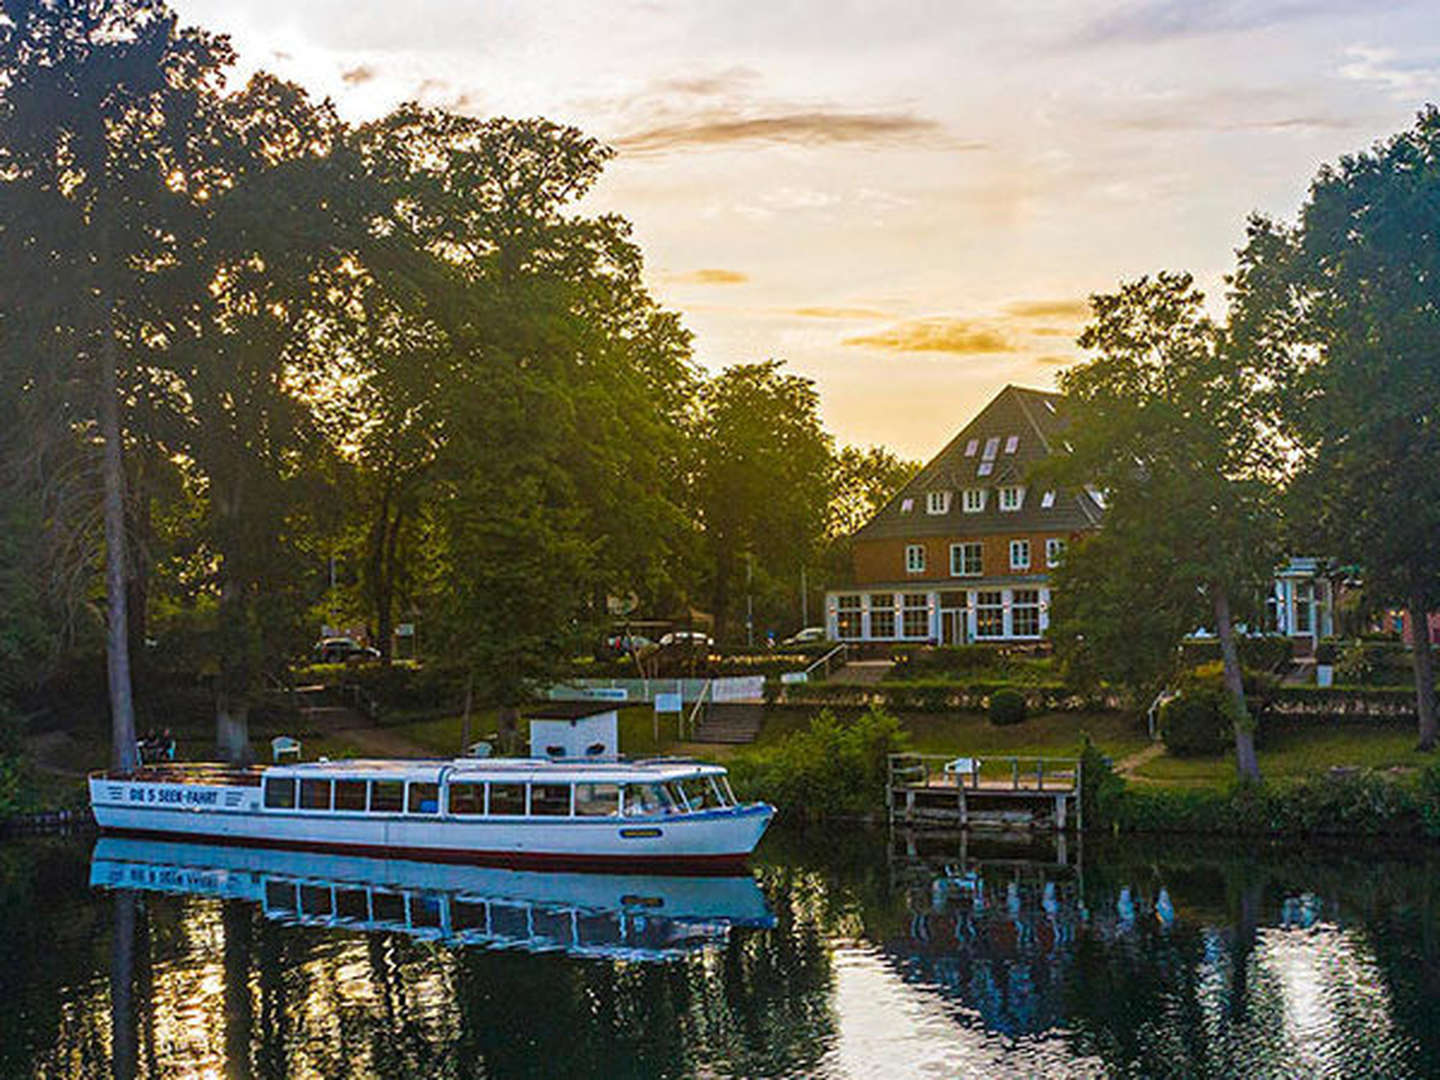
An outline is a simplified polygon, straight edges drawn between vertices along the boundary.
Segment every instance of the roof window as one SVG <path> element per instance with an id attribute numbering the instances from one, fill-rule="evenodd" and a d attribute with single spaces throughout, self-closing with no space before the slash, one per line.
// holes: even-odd
<path id="1" fill-rule="evenodd" d="M 977 451 L 979 443 L 978 439 L 971 438 L 967 444 L 964 453 L 966 457 L 974 457 Z"/>
<path id="2" fill-rule="evenodd" d="M 998 436 L 988 438 L 985 443 L 982 459 L 986 461 L 993 461 L 997 456 L 1000 440 Z"/>
<path id="3" fill-rule="evenodd" d="M 903 513 L 908 513 L 913 511 L 914 505 L 914 498 L 906 498 L 901 501 L 900 510 Z"/>
<path id="4" fill-rule="evenodd" d="M 1005 454 L 1011 454 L 1015 453 L 1018 447 L 1018 435 L 1011 435 L 1006 438 L 1004 449 Z"/>
<path id="5" fill-rule="evenodd" d="M 1044 399 L 1044 405 L 1051 414 L 1055 414 L 1056 410 L 1053 402 L 1048 399 Z"/>
<path id="6" fill-rule="evenodd" d="M 982 461 L 977 469 L 977 476 L 989 476 L 993 471 L 993 462 L 989 461 Z"/>
<path id="7" fill-rule="evenodd" d="M 1045 509 L 1053 508 L 1055 501 L 1055 492 L 1052 490 L 1043 493 L 1041 500 L 1041 507 Z"/>

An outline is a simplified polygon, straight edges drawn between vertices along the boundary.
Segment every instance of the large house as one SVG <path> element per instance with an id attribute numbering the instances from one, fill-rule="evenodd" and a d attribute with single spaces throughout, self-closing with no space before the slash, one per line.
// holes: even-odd
<path id="1" fill-rule="evenodd" d="M 853 537 L 854 585 L 827 591 L 825 616 L 827 637 L 844 642 L 913 643 L 1030 642 L 1041 640 L 1049 623 L 1050 574 L 1072 540 L 1102 525 L 1104 498 L 1096 489 L 1035 489 L 1028 470 L 1051 453 L 1065 452 L 1067 422 L 1063 395 L 1008 385 Z M 1319 638 L 1334 633 L 1335 586 L 1324 560 L 1297 557 L 1279 569 L 1266 600 L 1266 630 L 1292 636 L 1300 653 L 1310 653 Z"/>
<path id="2" fill-rule="evenodd" d="M 1093 490 L 1035 490 L 1026 480 L 1033 464 L 1065 447 L 1066 420 L 1062 395 L 1008 385 L 932 460 L 854 536 L 854 586 L 826 593 L 827 636 L 839 641 L 960 643 L 1040 640 L 1048 626 L 1050 572 L 1074 537 L 1099 527 L 1103 512 L 1103 498 Z"/>

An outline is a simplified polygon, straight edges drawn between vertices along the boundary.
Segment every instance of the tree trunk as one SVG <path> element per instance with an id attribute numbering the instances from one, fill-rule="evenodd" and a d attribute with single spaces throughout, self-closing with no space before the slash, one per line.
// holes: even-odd
<path id="1" fill-rule="evenodd" d="M 1237 771 L 1243 780 L 1259 781 L 1260 775 L 1254 741 L 1254 724 L 1249 714 L 1244 692 L 1243 675 L 1236 646 L 1227 593 L 1222 586 L 1216 584 L 1213 588 L 1216 626 L 1222 653 L 1225 687 L 1231 698 L 1234 715 L 1234 731 Z"/>
<path id="2" fill-rule="evenodd" d="M 110 980 L 111 1040 L 111 1074 L 114 1080 L 134 1080 L 137 1074 L 138 1058 L 138 1036 L 135 987 L 136 893 L 128 889 L 118 889 L 113 894 L 113 917 Z"/>
<path id="3" fill-rule="evenodd" d="M 1418 750 L 1427 751 L 1435 750 L 1437 735 L 1434 676 L 1429 636 L 1428 611 L 1419 595 L 1412 595 L 1409 600 L 1407 614 L 1411 631 L 1412 661 L 1415 676 L 1419 735 Z"/>
<path id="4" fill-rule="evenodd" d="M 248 765 L 253 761 L 248 735 L 248 696 L 250 689 L 248 623 L 244 594 L 237 577 L 232 543 L 226 543 L 237 532 L 233 524 L 238 518 L 241 501 L 236 484 L 229 493 L 221 490 L 221 480 L 212 482 L 212 497 L 220 520 L 221 578 L 218 613 L 219 625 L 219 650 L 216 692 L 216 745 L 221 760 L 229 764 Z"/>
<path id="5" fill-rule="evenodd" d="M 393 518 L 387 526 L 381 576 L 377 593 L 377 644 L 385 664 L 389 665 L 392 659 L 394 622 L 393 617 L 398 539 L 403 517 L 403 507 L 397 503 Z"/>
<path id="6" fill-rule="evenodd" d="M 125 487 L 119 410 L 118 363 L 115 338 L 113 293 L 107 288 L 103 299 L 104 317 L 101 323 L 101 381 L 98 417 L 103 444 L 104 524 L 106 555 L 107 626 L 106 630 L 107 674 L 112 723 L 112 765 L 119 773 L 132 773 L 138 765 L 130 663 L 127 585 L 128 560 L 125 524 Z"/>

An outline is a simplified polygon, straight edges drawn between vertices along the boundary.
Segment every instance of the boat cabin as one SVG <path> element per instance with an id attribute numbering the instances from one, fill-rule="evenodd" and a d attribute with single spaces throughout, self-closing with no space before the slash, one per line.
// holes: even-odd
<path id="1" fill-rule="evenodd" d="M 591 764 L 581 770 L 541 761 L 460 759 L 454 762 L 319 762 L 269 768 L 263 776 L 263 806 L 266 811 L 309 811 L 348 815 L 394 815 L 463 818 L 627 818 L 699 813 L 738 805 L 722 767 L 685 762 L 660 765 L 617 764 L 601 771 Z"/>

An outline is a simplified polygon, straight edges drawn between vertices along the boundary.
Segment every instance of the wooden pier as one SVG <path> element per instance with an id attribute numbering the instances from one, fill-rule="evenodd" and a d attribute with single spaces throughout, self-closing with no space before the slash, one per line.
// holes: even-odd
<path id="1" fill-rule="evenodd" d="M 1083 812 L 1081 808 L 1081 764 L 1079 759 L 1009 756 L 963 757 L 907 753 L 889 755 L 887 805 L 891 822 L 915 825 L 931 824 L 949 827 L 1042 828 L 1061 832 L 1068 828 L 1083 829 Z"/>

